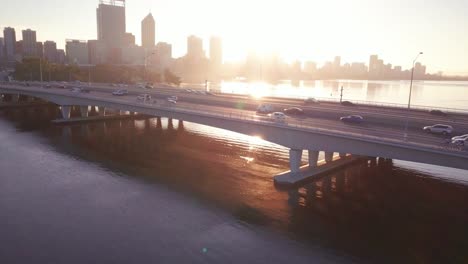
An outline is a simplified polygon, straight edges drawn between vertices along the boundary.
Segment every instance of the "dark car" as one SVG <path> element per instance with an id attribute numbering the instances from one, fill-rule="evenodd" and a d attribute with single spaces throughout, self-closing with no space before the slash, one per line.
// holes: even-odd
<path id="1" fill-rule="evenodd" d="M 341 105 L 346 106 L 355 106 L 355 104 L 349 101 L 343 101 L 342 100 Z"/>
<path id="2" fill-rule="evenodd" d="M 436 110 L 430 110 L 429 113 L 433 115 L 442 116 L 447 116 L 447 113 L 444 112 L 440 110 L 434 109 Z"/>
<path id="3" fill-rule="evenodd" d="M 284 113 L 288 115 L 304 115 L 304 111 L 300 108 L 296 107 L 290 107 L 292 108 L 287 108 L 283 110 Z"/>
<path id="4" fill-rule="evenodd" d="M 356 115 L 352 115 L 348 116 L 345 116 L 340 118 L 340 119 L 342 122 L 353 123 L 360 123 L 364 121 L 362 120 L 364 120 L 362 116 Z"/>

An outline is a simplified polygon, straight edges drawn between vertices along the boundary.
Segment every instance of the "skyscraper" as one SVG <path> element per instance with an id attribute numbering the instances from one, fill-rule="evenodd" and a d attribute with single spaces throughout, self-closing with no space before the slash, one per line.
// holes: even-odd
<path id="1" fill-rule="evenodd" d="M 210 40 L 210 58 L 211 64 L 215 67 L 219 67 L 222 65 L 223 61 L 222 45 L 222 41 L 221 38 L 217 37 L 211 37 Z"/>
<path id="2" fill-rule="evenodd" d="M 200 38 L 193 35 L 192 35 L 187 38 L 187 57 L 192 60 L 199 60 L 203 58 L 205 58 L 205 56 L 203 48 L 203 40 Z"/>
<path id="3" fill-rule="evenodd" d="M 125 0 L 100 0 L 99 6 L 96 11 L 97 15 L 97 30 L 98 40 L 102 41 L 108 48 L 117 48 L 121 47 L 123 42 L 124 36 L 126 32 L 125 9 Z"/>
<path id="4" fill-rule="evenodd" d="M 8 61 L 13 61 L 15 60 L 16 48 L 16 36 L 15 29 L 10 27 L 8 27 L 4 29 L 4 37 L 5 53 L 5 57 L 6 57 Z"/>
<path id="5" fill-rule="evenodd" d="M 142 20 L 141 25 L 142 34 L 141 32 L 142 42 L 142 47 L 145 49 L 153 49 L 155 46 L 155 21 L 151 13 L 150 13 Z"/>
<path id="6" fill-rule="evenodd" d="M 29 29 L 22 31 L 23 43 L 23 56 L 37 56 L 37 50 L 36 31 Z"/>
<path id="7" fill-rule="evenodd" d="M 88 54 L 88 50 L 87 41 L 77 40 L 66 40 L 66 54 L 68 61 L 68 63 L 73 64 L 87 64 L 89 63 Z"/>
<path id="8" fill-rule="evenodd" d="M 5 49 L 4 44 L 4 39 L 2 38 L 0 38 L 0 61 L 4 59 L 4 53 L 5 55 L 4 47 Z"/>
<path id="9" fill-rule="evenodd" d="M 51 63 L 56 63 L 58 62 L 57 53 L 57 47 L 55 42 L 53 41 L 48 41 L 44 42 L 44 58 Z"/>

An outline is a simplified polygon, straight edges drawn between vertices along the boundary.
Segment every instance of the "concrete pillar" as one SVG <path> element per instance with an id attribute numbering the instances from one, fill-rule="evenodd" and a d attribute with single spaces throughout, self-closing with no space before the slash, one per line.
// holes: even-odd
<path id="1" fill-rule="evenodd" d="M 20 95 L 18 94 L 13 94 L 12 97 L 12 102 L 14 103 L 18 103 L 19 101 Z"/>
<path id="2" fill-rule="evenodd" d="M 162 124 L 161 119 L 160 117 L 157 117 L 157 128 L 160 129 L 162 128 Z"/>
<path id="3" fill-rule="evenodd" d="M 308 149 L 309 163 L 309 167 L 316 167 L 317 165 L 319 155 L 319 151 L 309 150 Z"/>
<path id="4" fill-rule="evenodd" d="M 61 106 L 61 113 L 63 118 L 66 119 L 70 119 L 71 107 L 72 106 Z"/>
<path id="5" fill-rule="evenodd" d="M 81 117 L 88 117 L 88 106 L 80 106 L 80 109 Z"/>
<path id="6" fill-rule="evenodd" d="M 168 128 L 173 129 L 174 128 L 173 124 L 173 120 L 174 119 L 170 118 L 168 120 Z"/>
<path id="7" fill-rule="evenodd" d="M 303 150 L 299 150 L 291 149 L 289 151 L 289 155 L 290 167 L 291 173 L 296 173 L 300 171 L 300 169 L 302 157 Z"/>
<path id="8" fill-rule="evenodd" d="M 106 110 L 106 108 L 104 107 L 98 107 L 98 112 L 99 116 L 105 116 Z"/>
<path id="9" fill-rule="evenodd" d="M 184 129 L 184 125 L 183 120 L 179 120 L 178 125 L 178 130 L 183 130 Z"/>
<path id="10" fill-rule="evenodd" d="M 345 158 L 347 154 L 345 153 L 339 153 L 339 157 L 341 158 Z"/>
<path id="11" fill-rule="evenodd" d="M 333 161 L 333 157 L 334 153 L 332 152 L 325 152 L 325 161 L 328 163 Z"/>

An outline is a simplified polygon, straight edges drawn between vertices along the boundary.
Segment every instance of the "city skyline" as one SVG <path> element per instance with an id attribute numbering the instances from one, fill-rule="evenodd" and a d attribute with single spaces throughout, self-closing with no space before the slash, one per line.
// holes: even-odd
<path id="1" fill-rule="evenodd" d="M 126 12 L 127 32 L 134 34 L 138 44 L 141 45 L 141 20 L 151 12 L 156 20 L 156 42 L 167 42 L 172 44 L 174 57 L 182 57 L 186 51 L 186 38 L 190 35 L 196 35 L 203 39 L 205 55 L 209 53 L 209 39 L 213 34 L 222 38 L 225 61 L 243 61 L 251 50 L 266 53 L 277 53 L 288 62 L 298 60 L 305 61 L 312 60 L 321 65 L 335 56 L 340 55 L 343 63 L 350 62 L 368 62 L 369 55 L 378 54 L 396 65 L 400 65 L 404 68 L 411 68 L 411 60 L 417 52 L 424 50 L 425 54 L 420 61 L 428 66 L 428 72 L 435 73 L 439 71 L 450 74 L 468 74 L 468 64 L 460 59 L 460 54 L 468 44 L 468 38 L 457 31 L 456 25 L 462 25 L 467 19 L 462 16 L 460 10 L 468 4 L 453 0 L 441 6 L 431 1 L 422 6 L 420 13 L 411 8 L 420 3 L 407 3 L 406 8 L 400 9 L 389 4 L 383 6 L 403 13 L 392 20 L 394 25 L 384 31 L 380 30 L 368 31 L 373 27 L 378 28 L 380 20 L 375 24 L 361 21 L 351 23 L 352 26 L 361 25 L 363 29 L 350 33 L 345 32 L 351 26 L 342 24 L 346 17 L 341 19 L 343 11 L 338 10 L 320 25 L 314 25 L 318 10 L 332 11 L 330 4 L 318 4 L 314 6 L 303 1 L 293 1 L 285 11 L 297 8 L 297 19 L 287 20 L 283 18 L 272 24 L 266 23 L 276 20 L 271 18 L 284 6 L 282 1 L 268 6 L 270 11 L 256 14 L 261 19 L 247 30 L 246 25 L 255 16 L 255 10 L 261 11 L 263 2 L 251 3 L 251 8 L 244 14 L 239 15 L 239 19 L 234 19 L 232 14 L 219 15 L 226 9 L 239 10 L 246 4 L 242 0 L 235 6 L 228 4 L 221 9 L 222 4 L 206 0 L 199 3 L 200 11 L 195 15 L 184 9 L 175 10 L 174 6 L 181 3 L 190 4 L 182 0 L 170 2 L 159 0 L 149 5 L 149 1 L 133 1 L 127 3 Z M 17 5 L 10 3 L 6 3 L 0 14 L 5 20 L 0 21 L 0 27 L 15 27 L 18 38 L 18 33 L 29 27 L 37 32 L 37 41 L 54 40 L 60 50 L 65 48 L 65 39 L 96 39 L 96 12 L 97 0 L 86 0 L 74 9 L 77 11 L 67 15 L 66 23 L 60 23 L 62 14 L 54 16 L 58 11 L 46 8 L 51 6 L 51 1 L 46 0 L 40 5 L 36 2 L 26 1 L 32 6 L 38 6 L 37 11 L 53 13 L 44 20 L 36 19 L 37 14 L 15 17 L 10 14 Z M 450 13 L 452 17 L 434 18 L 434 24 L 429 28 L 420 24 L 428 20 L 427 14 L 435 10 L 442 14 Z M 378 12 L 377 4 L 360 1 L 361 4 L 366 4 L 366 11 L 358 11 L 366 14 L 370 22 L 377 17 L 372 11 Z M 315 29 L 313 34 L 304 31 L 304 13 L 303 9 L 316 11 L 311 13 L 309 29 Z M 211 18 L 191 19 L 197 16 L 203 17 L 203 7 L 210 4 Z M 389 48 L 379 44 L 383 32 L 388 36 L 386 45 L 394 46 Z M 62 2 L 57 9 L 64 13 L 71 6 Z M 374 32 L 373 37 L 361 41 L 360 37 L 367 32 Z M 395 36 L 405 37 L 405 41 L 394 41 L 396 29 L 402 31 Z M 77 22 L 83 26 L 72 27 Z M 68 24 L 72 30 L 63 29 Z M 296 26 L 291 30 L 287 30 L 290 25 Z M 205 23 L 214 19 L 217 23 Z M 414 18 L 408 16 L 415 11 Z M 170 9 L 176 15 L 170 16 Z M 422 29 L 413 31 L 417 28 L 415 23 Z M 443 34 L 445 39 L 439 38 Z"/>

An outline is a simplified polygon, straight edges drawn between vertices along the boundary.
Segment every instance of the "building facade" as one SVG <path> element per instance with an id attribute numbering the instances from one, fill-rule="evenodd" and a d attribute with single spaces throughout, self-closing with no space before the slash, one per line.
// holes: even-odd
<path id="1" fill-rule="evenodd" d="M 22 49 L 23 57 L 37 56 L 37 48 L 36 31 L 29 29 L 27 29 L 22 31 L 22 41 L 23 39 Z"/>
<path id="2" fill-rule="evenodd" d="M 88 48 L 87 41 L 77 40 L 66 40 L 66 52 L 67 60 L 69 64 L 79 64 L 77 65 L 89 64 L 88 53 Z"/>
<path id="3" fill-rule="evenodd" d="M 143 49 L 149 50 L 153 49 L 155 46 L 155 21 L 151 13 L 150 13 L 142 20 L 141 25 L 141 30 L 142 30 L 141 35 L 142 41 L 141 41 Z"/>
<path id="4" fill-rule="evenodd" d="M 100 0 L 100 2 L 96 12 L 97 12 L 97 34 L 98 40 L 102 41 L 108 48 L 117 48 L 122 46 L 123 41 L 125 33 L 126 33 L 125 0 L 112 0 L 108 1 Z"/>
<path id="5" fill-rule="evenodd" d="M 55 42 L 53 41 L 45 41 L 44 44 L 44 58 L 51 63 L 58 63 L 57 52 L 57 47 Z"/>
<path id="6" fill-rule="evenodd" d="M 5 49 L 4 47 L 5 52 L 5 56 L 8 61 L 15 61 L 16 49 L 16 34 L 15 29 L 10 27 L 6 27 L 3 32 L 4 34 L 4 43 Z"/>

